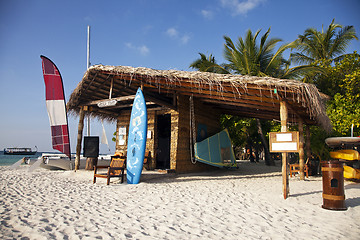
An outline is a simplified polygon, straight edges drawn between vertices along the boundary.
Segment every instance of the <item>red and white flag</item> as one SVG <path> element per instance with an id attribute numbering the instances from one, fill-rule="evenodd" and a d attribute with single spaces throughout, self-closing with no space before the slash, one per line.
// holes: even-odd
<path id="1" fill-rule="evenodd" d="M 43 73 L 45 85 L 46 99 L 46 104 L 51 128 L 53 149 L 59 150 L 61 152 L 67 155 L 71 161 L 71 156 L 69 134 L 65 100 L 64 93 L 62 78 L 58 69 L 54 63 L 51 60 L 44 56 L 41 56 Z"/>

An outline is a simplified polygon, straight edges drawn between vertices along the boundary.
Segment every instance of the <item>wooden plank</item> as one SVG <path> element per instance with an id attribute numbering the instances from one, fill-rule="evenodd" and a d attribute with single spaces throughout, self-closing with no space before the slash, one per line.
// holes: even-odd
<path id="1" fill-rule="evenodd" d="M 261 111 L 257 112 L 253 112 L 237 110 L 227 109 L 222 109 L 220 113 L 225 114 L 237 116 L 248 118 L 256 118 L 268 120 L 274 120 L 272 119 L 278 120 L 279 116 L 279 114 L 278 113 L 270 114 L 265 114 L 262 112 Z"/>
<path id="2" fill-rule="evenodd" d="M 156 97 L 153 96 L 146 92 L 145 92 L 144 96 L 147 102 L 148 100 L 153 102 L 161 106 L 164 106 L 168 108 L 173 110 L 177 110 L 177 107 L 174 105 L 165 101 L 161 100 Z"/>
<path id="3" fill-rule="evenodd" d="M 275 113 L 277 111 L 278 107 L 268 104 L 264 105 L 253 103 L 255 102 L 247 101 L 235 102 L 225 101 L 221 101 L 209 99 L 202 99 L 203 102 L 214 103 L 218 104 L 219 105 L 238 106 L 255 109 L 259 109 L 271 111 L 272 109 Z"/>

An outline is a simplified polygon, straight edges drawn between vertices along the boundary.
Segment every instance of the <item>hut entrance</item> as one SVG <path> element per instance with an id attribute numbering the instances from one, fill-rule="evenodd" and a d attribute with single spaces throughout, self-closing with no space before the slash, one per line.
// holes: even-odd
<path id="1" fill-rule="evenodd" d="M 163 115 L 158 115 L 157 118 L 157 129 L 158 143 L 156 159 L 156 168 L 159 169 L 169 169 L 170 167 L 170 151 L 171 129 L 171 116 L 170 114 L 167 114 Z"/>

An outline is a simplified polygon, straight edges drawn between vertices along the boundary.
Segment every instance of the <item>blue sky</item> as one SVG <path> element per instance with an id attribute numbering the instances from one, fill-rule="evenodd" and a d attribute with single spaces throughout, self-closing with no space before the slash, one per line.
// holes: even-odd
<path id="1" fill-rule="evenodd" d="M 55 62 L 62 75 L 67 100 L 82 78 L 86 70 L 86 49 L 87 25 L 91 25 L 91 64 L 139 66 L 157 69 L 166 69 L 189 70 L 188 65 L 198 57 L 198 53 L 213 54 L 219 63 L 224 62 L 222 54 L 224 41 L 222 36 L 227 35 L 234 40 L 244 35 L 248 29 L 255 31 L 262 28 L 262 34 L 271 26 L 270 37 L 280 38 L 286 43 L 294 40 L 308 28 L 313 27 L 320 30 L 323 24 L 326 28 L 335 17 L 337 23 L 344 25 L 354 25 L 360 37 L 360 0 L 303 0 L 299 1 L 263 0 L 129 0 L 80 1 L 76 0 L 67 1 L 47 0 L 0 0 L 0 101 L 1 105 L 0 130 L 0 148 L 16 146 L 21 147 L 31 147 L 38 146 L 39 151 L 52 151 L 49 122 L 45 104 L 45 90 L 42 73 L 40 55 L 45 55 Z M 70 115 L 69 120 L 72 152 L 75 151 L 78 118 Z M 91 135 L 101 135 L 102 127 L 94 119 L 91 123 Z M 115 123 L 105 124 L 109 143 L 115 128 Z M 360 51 L 360 41 L 353 41 L 347 52 Z M 101 152 L 107 153 L 107 147 L 102 145 Z M 113 152 L 115 143 L 110 143 Z"/>

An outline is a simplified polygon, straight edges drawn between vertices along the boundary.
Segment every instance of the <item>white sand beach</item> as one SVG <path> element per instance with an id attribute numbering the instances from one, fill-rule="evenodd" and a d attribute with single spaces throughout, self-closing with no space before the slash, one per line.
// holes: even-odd
<path id="1" fill-rule="evenodd" d="M 348 208 L 346 211 L 330 211 L 322 208 L 322 180 L 320 176 L 311 177 L 301 182 L 298 177 L 290 178 L 290 197 L 284 201 L 282 193 L 282 181 L 280 167 L 268 167 L 262 164 L 241 163 L 239 171 L 216 171 L 197 174 L 161 174 L 150 171 L 144 171 L 141 183 L 137 185 L 122 184 L 115 178 L 108 187 L 105 179 L 98 179 L 96 184 L 92 183 L 92 172 L 83 170 L 75 172 L 71 171 L 53 171 L 38 169 L 31 173 L 26 172 L 29 166 L 22 166 L 16 170 L 10 170 L 6 167 L 0 167 L 0 215 L 1 219 L 0 232 L 0 239 L 344 239 L 351 240 L 360 239 L 360 184 L 346 181 L 345 186 L 346 204 Z"/>

